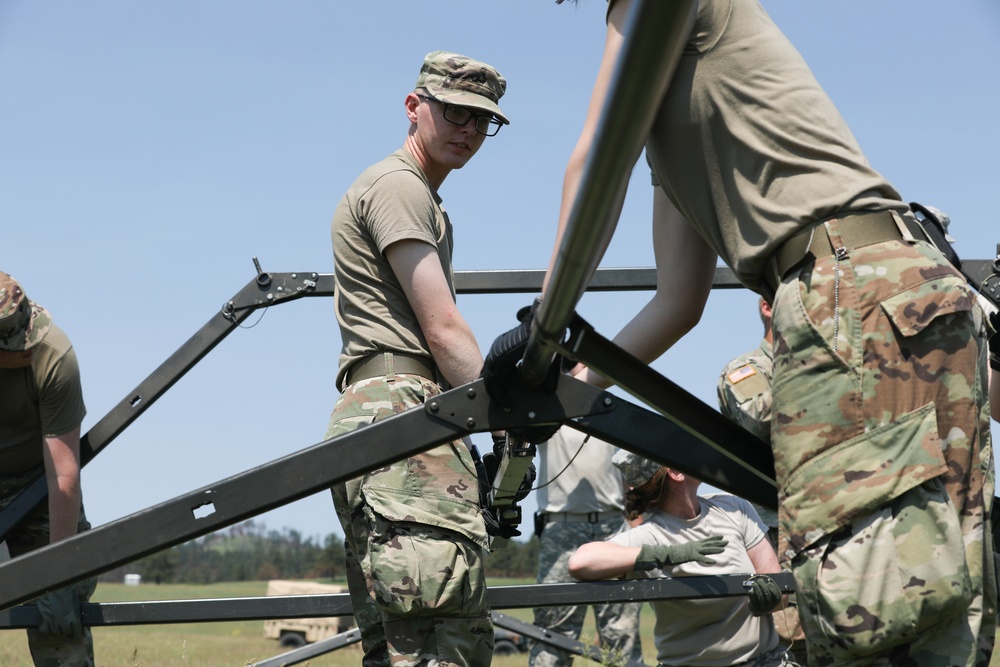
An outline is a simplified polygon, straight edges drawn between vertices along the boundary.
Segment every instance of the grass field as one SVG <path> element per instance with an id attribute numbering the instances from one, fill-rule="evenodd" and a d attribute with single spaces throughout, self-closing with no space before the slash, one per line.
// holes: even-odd
<path id="1" fill-rule="evenodd" d="M 97 667 L 240 667 L 284 652 L 275 641 L 263 638 L 263 621 L 232 622 L 143 626 L 97 627 L 93 629 Z M 266 590 L 266 581 L 202 585 L 185 585 L 179 584 L 127 586 L 120 584 L 99 584 L 93 602 L 109 602 L 263 596 Z M 32 667 L 23 629 L 0 632 L 0 667 Z M 355 667 L 360 664 L 360 648 L 354 645 L 299 664 L 310 667 Z M 643 610 L 641 630 L 645 663 L 656 664 L 652 638 L 653 616 L 648 606 Z M 494 660 L 493 667 L 524 667 L 527 663 L 527 654 Z M 503 613 L 531 622 L 531 609 L 510 609 Z M 589 613 L 582 640 L 593 641 L 593 616 Z M 493 586 L 534 583 L 528 580 L 491 581 Z M 1000 656 L 995 656 L 990 667 L 1000 667 Z M 595 664 L 578 659 L 577 664 Z"/>

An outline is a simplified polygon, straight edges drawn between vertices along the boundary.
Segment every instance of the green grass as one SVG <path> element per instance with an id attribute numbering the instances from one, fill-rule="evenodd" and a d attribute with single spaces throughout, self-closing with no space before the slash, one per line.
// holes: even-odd
<path id="1" fill-rule="evenodd" d="M 236 667 L 274 656 L 282 652 L 276 641 L 263 639 L 263 621 L 239 621 L 235 622 L 106 627 L 94 628 L 96 667 Z M 266 581 L 200 585 L 177 584 L 129 586 L 102 583 L 98 587 L 93 602 L 113 602 L 263 596 L 266 591 Z M 0 631 L 0 667 L 32 667 L 23 630 Z M 312 667 L 356 667 L 360 662 L 360 648 L 355 645 L 300 664 Z M 641 630 L 645 663 L 655 665 L 655 650 L 652 640 L 653 615 L 647 604 L 642 615 Z M 494 660 L 494 667 L 526 667 L 527 654 Z M 531 609 L 501 610 L 506 614 L 529 622 L 533 619 Z M 594 641 L 593 614 L 588 614 L 582 641 Z M 533 579 L 491 580 L 491 586 L 531 584 Z M 1000 655 L 995 655 L 990 667 L 1000 667 Z M 577 665 L 594 664 L 579 659 Z"/>
<path id="2" fill-rule="evenodd" d="M 264 659 L 282 652 L 276 641 L 262 638 L 263 621 L 238 621 L 232 622 L 138 626 L 98 627 L 93 629 L 97 667 L 211 667 L 229 665 L 238 666 Z M 93 602 L 109 602 L 263 596 L 266 591 L 266 582 L 240 582 L 199 586 L 180 584 L 125 586 L 121 584 L 99 584 Z M 24 631 L 0 632 L 0 665 L 7 667 L 32 667 Z M 357 665 L 360 654 L 357 649 L 343 649 L 344 656 L 331 655 L 308 662 L 312 666 Z"/>

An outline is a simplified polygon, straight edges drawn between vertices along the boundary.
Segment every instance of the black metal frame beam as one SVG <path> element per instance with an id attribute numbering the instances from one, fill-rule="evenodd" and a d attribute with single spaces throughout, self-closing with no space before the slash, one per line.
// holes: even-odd
<path id="1" fill-rule="evenodd" d="M 94 627 L 264 620 L 279 618 L 312 618 L 349 616 L 353 614 L 349 593 L 331 594 L 245 597 L 241 598 L 173 600 L 82 604 L 81 611 L 84 625 Z M 652 579 L 642 579 L 492 587 L 487 590 L 491 609 L 505 609 L 602 604 L 614 602 L 695 599 L 706 597 L 732 597 L 746 594 L 748 575 L 731 574 Z M 0 611 L 0 629 L 37 628 L 40 618 L 36 605 L 23 605 Z M 784 594 L 795 592 L 795 583 L 790 572 L 771 574 Z"/>
<path id="2" fill-rule="evenodd" d="M 82 605 L 81 613 L 86 626 L 109 626 L 212 622 L 282 618 L 309 618 L 352 615 L 350 594 L 341 593 L 326 595 L 269 596 L 264 597 L 190 600 L 168 600 L 156 602 L 90 603 Z M 488 592 L 490 607 L 504 609 L 676 599 L 746 595 L 749 575 L 694 576 L 693 577 L 518 586 L 491 587 Z M 493 624 L 600 663 L 607 657 L 600 650 L 493 610 Z M 361 632 L 356 628 L 315 643 L 254 663 L 252 667 L 277 667 L 296 664 L 361 641 Z M 33 604 L 0 611 L 0 628 L 36 628 L 41 617 Z M 783 593 L 795 592 L 795 581 L 789 571 L 772 575 Z M 629 667 L 640 667 L 641 663 L 631 662 Z"/>
<path id="3" fill-rule="evenodd" d="M 83 621 L 87 627 L 262 620 L 274 618 L 309 618 L 353 615 L 349 593 L 293 596 L 270 596 L 243 598 L 154 601 L 115 603 L 86 603 L 80 608 Z M 490 608 L 501 609 L 649 601 L 667 599 L 687 599 L 746 595 L 749 575 L 712 575 L 677 578 L 649 579 L 499 587 L 488 590 Z M 493 623 L 575 654 L 600 662 L 603 656 L 599 650 L 533 625 L 493 611 Z M 360 641 L 360 631 L 353 629 L 327 639 L 254 663 L 254 667 L 274 667 L 299 663 Z M 36 628 L 41 618 L 36 606 L 27 605 L 0 611 L 0 628 Z M 789 572 L 772 575 L 783 593 L 794 593 L 796 583 Z"/>
<path id="4" fill-rule="evenodd" d="M 731 481 L 725 489 L 770 507 L 775 507 L 777 502 L 772 452 L 770 446 L 730 420 L 721 417 L 719 412 L 671 381 L 596 332 L 590 325 L 577 316 L 572 323 L 567 341 L 555 347 L 562 354 L 585 364 L 648 405 L 654 408 L 687 433 L 739 464 L 747 472 L 768 483 L 772 489 L 766 501 L 751 490 L 736 487 L 749 479 Z M 659 461 L 655 452 L 637 452 L 633 442 L 627 442 L 606 433 L 617 445 Z M 662 461 L 666 466 L 675 464 Z M 670 434 L 675 439 L 679 436 Z"/>
<path id="5" fill-rule="evenodd" d="M 455 273 L 455 281 L 456 291 L 460 294 L 541 293 L 545 270 L 484 270 L 482 271 L 459 271 Z M 656 289 L 656 269 L 649 267 L 635 268 L 616 268 L 598 269 L 592 277 L 587 287 L 587 292 L 651 291 Z M 737 279 L 729 267 L 721 266 L 716 268 L 713 281 L 713 289 L 746 289 Z"/>
<path id="6" fill-rule="evenodd" d="M 246 598 L 179 600 L 112 603 L 86 603 L 80 607 L 84 624 L 89 627 L 264 620 L 275 618 L 309 618 L 353 615 L 349 593 L 293 596 L 269 596 Z M 501 609 L 594 604 L 746 595 L 748 574 L 673 578 L 499 587 L 489 589 L 489 602 L 493 609 Z M 493 611 L 494 624 L 598 662 L 602 662 L 602 654 L 598 649 L 550 632 L 545 629 Z M 353 629 L 327 639 L 254 663 L 253 667 L 274 667 L 299 663 L 360 641 L 360 631 Z M 0 628 L 12 629 L 37 627 L 41 617 L 33 604 L 0 611 Z M 783 593 L 794 593 L 794 580 L 788 572 L 773 575 Z"/>
<path id="7" fill-rule="evenodd" d="M 493 624 L 574 655 L 580 656 L 600 664 L 619 665 L 626 667 L 645 667 L 645 663 L 638 661 L 630 661 L 622 663 L 620 656 L 613 655 L 597 646 L 585 644 L 549 630 L 498 612 L 492 612 L 492 618 Z"/>
<path id="8" fill-rule="evenodd" d="M 567 422 L 572 428 L 681 471 L 715 487 L 769 508 L 777 509 L 777 492 L 774 480 L 749 467 L 732 453 L 744 444 L 757 441 L 752 435 L 744 431 L 735 434 L 733 440 L 726 443 L 733 451 L 722 449 L 695 437 L 665 417 L 619 398 L 617 409 L 608 413 L 589 415 Z"/>
<path id="9" fill-rule="evenodd" d="M 748 587 L 748 574 L 675 578 L 501 587 L 491 588 L 488 592 L 494 624 L 591 660 L 602 662 L 605 656 L 597 649 L 495 611 L 494 609 L 596 604 L 627 601 L 638 602 L 666 599 L 686 599 L 745 595 Z M 86 603 L 80 608 L 83 621 L 87 627 L 262 620 L 274 618 L 309 618 L 353 615 L 349 593 L 293 596 L 270 596 L 246 598 L 153 601 L 117 603 Z M 356 628 L 327 639 L 254 663 L 253 667 L 273 667 L 296 664 L 358 642 L 362 637 Z M 25 605 L 0 612 L 0 628 L 36 628 L 41 620 L 36 605 Z M 794 592 L 796 583 L 789 572 L 772 575 L 784 594 Z M 634 667 L 642 663 L 628 663 Z"/>
<path id="10" fill-rule="evenodd" d="M 361 641 L 360 629 L 354 628 L 336 635 L 277 655 L 270 658 L 252 663 L 247 663 L 246 667 L 286 667 L 292 665 L 299 664 L 308 660 L 357 643 Z"/>

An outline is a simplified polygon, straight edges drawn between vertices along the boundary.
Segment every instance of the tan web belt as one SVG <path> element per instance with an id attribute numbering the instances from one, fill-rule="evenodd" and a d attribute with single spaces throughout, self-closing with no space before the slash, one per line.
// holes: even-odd
<path id="1" fill-rule="evenodd" d="M 428 358 L 400 353 L 384 352 L 370 355 L 352 364 L 346 375 L 346 386 L 365 380 L 378 377 L 392 377 L 396 375 L 416 375 L 432 381 L 436 381 L 436 370 L 434 364 Z"/>
<path id="2" fill-rule="evenodd" d="M 910 216 L 904 216 L 892 211 L 848 214 L 831 219 L 846 251 L 892 240 L 926 240 L 927 236 L 918 222 Z M 825 223 L 820 223 L 815 226 L 803 229 L 783 243 L 769 261 L 763 280 L 767 292 L 765 297 L 772 301 L 777 288 L 788 271 L 805 259 L 808 254 L 817 259 L 833 255 L 835 251 L 826 232 Z"/>

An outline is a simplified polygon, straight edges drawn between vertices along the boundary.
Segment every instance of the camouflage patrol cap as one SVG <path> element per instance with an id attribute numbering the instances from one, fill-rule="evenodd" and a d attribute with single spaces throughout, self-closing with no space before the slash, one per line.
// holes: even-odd
<path id="1" fill-rule="evenodd" d="M 503 76 L 492 66 L 456 53 L 441 51 L 434 51 L 426 55 L 415 86 L 416 89 L 424 88 L 432 97 L 442 102 L 485 110 L 505 124 L 510 122 L 496 104 L 505 92 L 506 82 Z"/>
<path id="2" fill-rule="evenodd" d="M 638 488 L 649 482 L 661 467 L 659 463 L 649 460 L 629 451 L 618 448 L 612 458 L 613 465 L 619 469 L 626 483 L 634 488 Z"/>
<path id="3" fill-rule="evenodd" d="M 28 299 L 19 283 L 7 273 L 0 272 L 0 350 L 15 352 L 28 350 L 43 340 L 51 325 L 51 318 L 48 311 Z"/>

